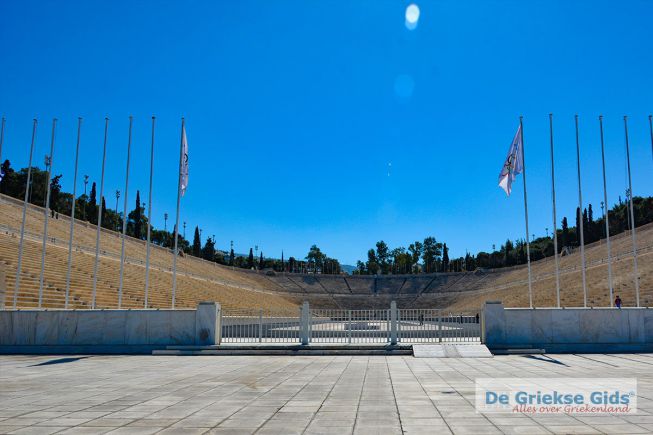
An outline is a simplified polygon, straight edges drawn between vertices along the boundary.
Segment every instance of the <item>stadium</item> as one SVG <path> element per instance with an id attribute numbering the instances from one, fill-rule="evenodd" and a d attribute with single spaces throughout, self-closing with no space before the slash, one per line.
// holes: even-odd
<path id="1" fill-rule="evenodd" d="M 497 2 L 327 1 L 243 0 L 236 2 L 54 2 L 6 0 L 0 2 L 0 305 L 0 434 L 137 434 L 324 435 L 653 433 L 653 128 L 650 42 L 653 38 L 651 2 Z"/>
<path id="2" fill-rule="evenodd" d="M 218 301 L 226 309 L 294 309 L 307 300 L 313 307 L 323 309 L 385 309 L 394 299 L 400 308 L 418 308 L 441 309 L 454 313 L 477 314 L 486 300 L 502 300 L 509 307 L 527 307 L 527 266 L 465 272 L 391 276 L 333 275 L 307 274 L 237 269 L 189 256 L 178 259 L 179 286 L 177 296 L 177 307 L 193 308 L 200 301 Z M 39 305 L 39 278 L 44 210 L 37 206 L 29 206 L 26 230 L 26 258 L 21 288 L 17 295 L 13 294 L 18 248 L 22 203 L 12 198 L 2 195 L 2 261 L 5 275 L 4 306 L 10 308 L 15 297 L 18 308 L 33 308 Z M 50 219 L 47 243 L 42 308 L 65 308 L 66 273 L 70 218 L 60 214 L 57 220 Z M 70 308 L 90 308 L 95 246 L 95 227 L 86 222 L 76 221 L 74 232 L 75 236 L 72 265 Z M 119 276 L 121 233 L 102 229 L 97 296 L 97 308 L 118 308 L 118 290 L 115 279 Z M 145 257 L 146 253 L 144 241 L 127 237 L 123 308 L 144 308 Z M 610 304 L 607 280 L 607 245 L 603 239 L 586 247 L 589 306 L 605 306 Z M 622 233 L 612 238 L 612 254 L 615 291 L 632 304 L 635 299 L 632 256 L 629 233 Z M 147 308 L 169 308 L 171 303 L 171 255 L 169 249 L 154 246 L 152 251 L 150 295 Z M 580 265 L 580 250 L 560 258 L 562 306 L 581 306 L 583 301 Z M 641 297 L 646 307 L 653 299 L 653 225 L 638 227 Z M 555 275 L 553 258 L 533 262 L 533 282 L 534 304 L 537 308 L 555 306 Z"/>

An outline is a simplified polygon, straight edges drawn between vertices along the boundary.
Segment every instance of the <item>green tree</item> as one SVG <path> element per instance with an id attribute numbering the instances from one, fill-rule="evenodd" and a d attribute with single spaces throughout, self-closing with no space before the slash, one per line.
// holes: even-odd
<path id="1" fill-rule="evenodd" d="M 569 233 L 568 222 L 566 217 L 563 217 L 562 221 L 561 238 L 561 246 L 559 247 L 559 251 L 561 251 L 563 247 L 565 247 L 569 246 L 570 242 L 570 237 Z"/>
<path id="2" fill-rule="evenodd" d="M 376 258 L 382 274 L 386 274 L 390 272 L 389 261 L 389 249 L 386 243 L 382 240 L 376 243 Z"/>
<path id="3" fill-rule="evenodd" d="M 448 271 L 449 265 L 449 260 L 448 249 L 446 243 L 443 243 L 443 247 L 442 252 L 443 252 L 442 257 L 442 271 L 444 272 Z"/>
<path id="4" fill-rule="evenodd" d="M 201 254 L 202 258 L 208 261 L 215 261 L 215 257 L 216 253 L 215 248 L 215 243 L 211 237 L 208 237 L 202 250 Z"/>
<path id="5" fill-rule="evenodd" d="M 5 160 L 2 164 L 0 168 L 0 172 L 2 175 L 0 182 L 0 193 L 8 195 L 16 198 L 20 197 L 21 190 L 24 191 L 19 185 L 19 178 L 17 173 L 11 168 L 11 164 L 9 160 Z"/>
<path id="6" fill-rule="evenodd" d="M 140 198 L 140 193 L 138 189 L 137 191 L 136 200 L 136 204 L 134 212 L 133 220 L 134 224 L 134 229 L 133 236 L 138 239 L 142 239 L 141 230 L 142 222 L 142 218 Z"/>
<path id="7" fill-rule="evenodd" d="M 253 269 L 254 267 L 254 257 L 253 250 L 251 247 L 250 249 L 247 264 L 247 268 L 249 269 Z"/>
<path id="8" fill-rule="evenodd" d="M 431 273 L 437 271 L 437 265 L 440 259 L 442 250 L 442 244 L 437 242 L 435 238 L 430 236 L 424 239 L 422 251 L 422 258 L 426 274 L 427 273 Z"/>
<path id="9" fill-rule="evenodd" d="M 466 253 L 465 260 L 465 270 L 467 271 L 471 271 L 475 270 L 476 266 L 476 262 L 474 256 L 468 253 Z"/>
<path id="10" fill-rule="evenodd" d="M 397 247 L 390 251 L 389 256 L 391 263 L 391 270 L 393 274 L 400 274 L 405 273 L 405 265 L 403 257 L 405 253 L 405 248 L 401 247 Z"/>
<path id="11" fill-rule="evenodd" d="M 523 240 L 518 242 L 519 249 L 518 247 L 518 264 L 526 264 L 527 262 L 527 255 L 525 250 L 526 248 L 526 244 Z"/>
<path id="12" fill-rule="evenodd" d="M 61 212 L 62 208 L 60 203 L 61 191 L 62 188 L 60 182 L 62 175 L 60 174 L 51 178 L 50 187 L 50 208 L 56 212 Z"/>
<path id="13" fill-rule="evenodd" d="M 582 222 L 582 219 L 580 207 L 576 207 L 576 219 L 575 234 L 575 238 L 576 246 L 580 246 L 580 226 Z"/>
<path id="14" fill-rule="evenodd" d="M 192 247 L 192 255 L 196 257 L 200 257 L 201 253 L 201 240 L 198 226 L 195 227 L 193 242 Z"/>
<path id="15" fill-rule="evenodd" d="M 366 269 L 368 274 L 378 274 L 379 270 L 378 262 L 376 256 L 375 250 L 374 249 L 370 249 L 369 251 L 368 249 L 368 259 L 366 265 Z"/>
<path id="16" fill-rule="evenodd" d="M 109 219 L 109 216 L 108 211 L 106 205 L 105 197 L 103 196 L 101 200 L 102 223 L 101 227 L 108 229 L 115 229 L 114 222 L 116 222 L 116 219 Z M 117 213 L 115 213 L 111 215 L 117 217 Z M 96 219 L 96 225 L 97 223 L 97 217 Z M 96 212 L 96 217 L 97 215 L 97 210 Z"/>
<path id="17" fill-rule="evenodd" d="M 422 243 L 418 241 L 413 242 L 415 243 L 409 245 L 408 250 L 411 256 L 411 266 L 415 274 L 418 270 L 417 267 L 420 257 L 422 253 Z"/>
<path id="18" fill-rule="evenodd" d="M 96 183 L 93 181 L 89 197 L 87 204 L 86 215 L 89 222 L 93 224 L 97 224 L 98 213 L 97 200 Z"/>
<path id="19" fill-rule="evenodd" d="M 337 259 L 326 257 L 324 261 L 324 269 L 323 273 L 337 275 L 341 273 L 341 267 L 339 262 Z"/>
<path id="20" fill-rule="evenodd" d="M 512 242 L 508 239 L 505 244 L 504 247 L 504 265 L 506 266 L 510 266 L 514 264 L 515 264 L 512 252 L 514 247 Z"/>
<path id="21" fill-rule="evenodd" d="M 317 270 L 321 270 L 323 266 L 323 262 L 326 256 L 315 244 L 311 246 L 306 257 L 305 258 L 307 261 L 309 268 L 316 272 Z"/>

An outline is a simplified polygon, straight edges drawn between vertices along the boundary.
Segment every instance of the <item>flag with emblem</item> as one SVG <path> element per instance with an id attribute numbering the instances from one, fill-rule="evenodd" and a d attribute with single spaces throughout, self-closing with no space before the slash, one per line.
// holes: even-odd
<path id="1" fill-rule="evenodd" d="M 180 185 L 181 191 L 181 195 L 184 196 L 186 190 L 188 185 L 189 166 L 188 151 L 188 146 L 186 136 L 185 125 L 182 128 L 182 149 L 181 172 L 181 181 Z"/>
<path id="2" fill-rule="evenodd" d="M 523 147 L 521 131 L 521 125 L 520 125 L 512 141 L 505 161 L 499 176 L 499 181 L 498 185 L 505 191 L 509 197 L 511 193 L 512 183 L 515 179 L 517 175 L 523 173 Z"/>

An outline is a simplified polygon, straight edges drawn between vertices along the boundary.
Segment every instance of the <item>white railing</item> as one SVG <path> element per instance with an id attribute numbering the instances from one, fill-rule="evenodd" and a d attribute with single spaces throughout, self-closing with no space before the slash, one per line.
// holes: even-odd
<path id="1" fill-rule="evenodd" d="M 246 309 L 223 309 L 221 321 L 222 342 L 233 343 L 297 343 L 300 339 L 300 323 L 301 313 L 300 309 L 294 312 L 290 310 Z"/>
<path id="2" fill-rule="evenodd" d="M 478 315 L 474 313 L 453 314 L 436 309 L 397 309 L 394 301 L 388 309 L 358 310 L 330 309 L 311 309 L 306 301 L 303 306 L 296 311 L 283 310 L 247 309 L 236 310 L 230 309 L 221 310 L 221 321 L 222 343 L 291 343 L 314 344 L 325 343 L 348 344 L 392 344 L 463 342 L 480 342 L 480 327 Z"/>
<path id="3" fill-rule="evenodd" d="M 480 342 L 480 321 L 477 314 L 464 313 L 456 314 L 435 309 L 399 309 L 398 314 L 398 341 L 414 343 L 445 342 Z"/>
<path id="4" fill-rule="evenodd" d="M 311 343 L 385 343 L 390 341 L 391 323 L 390 310 L 366 310 L 316 309 L 310 311 L 309 335 Z"/>

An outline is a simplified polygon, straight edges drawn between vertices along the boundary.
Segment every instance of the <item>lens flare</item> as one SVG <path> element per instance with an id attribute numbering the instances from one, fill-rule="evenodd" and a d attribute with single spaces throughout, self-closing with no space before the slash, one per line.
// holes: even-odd
<path id="1" fill-rule="evenodd" d="M 405 16 L 405 22 L 406 26 L 410 31 L 416 28 L 419 20 L 420 14 L 420 8 L 414 3 L 409 5 L 406 9 Z"/>

